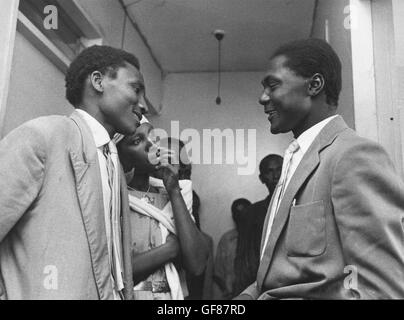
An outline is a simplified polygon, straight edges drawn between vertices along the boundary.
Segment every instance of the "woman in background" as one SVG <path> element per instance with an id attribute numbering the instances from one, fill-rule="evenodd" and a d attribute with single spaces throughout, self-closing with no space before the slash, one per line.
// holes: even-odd
<path id="1" fill-rule="evenodd" d="M 190 180 L 178 180 L 178 173 L 179 165 L 171 164 L 177 155 L 171 149 L 160 148 L 154 144 L 151 132 L 153 128 L 150 123 L 144 123 L 139 126 L 134 134 L 126 137 L 117 144 L 118 151 L 121 162 L 126 172 L 135 167 L 133 178 L 128 182 L 133 248 L 133 274 L 135 286 L 135 299 L 146 300 L 182 300 L 187 294 L 187 289 L 182 269 L 193 275 L 200 275 L 204 271 L 208 255 L 208 249 L 201 233 L 196 226 L 190 214 L 192 206 L 192 184 Z M 152 178 L 151 174 L 160 178 Z"/>

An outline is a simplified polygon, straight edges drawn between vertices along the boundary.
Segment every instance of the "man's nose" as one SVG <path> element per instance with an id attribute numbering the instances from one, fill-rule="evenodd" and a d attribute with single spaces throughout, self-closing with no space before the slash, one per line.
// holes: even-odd
<path id="1" fill-rule="evenodd" d="M 264 90 L 260 98 L 259 99 L 259 103 L 264 106 L 268 104 L 270 101 L 271 100 L 269 94 Z"/>
<path id="2" fill-rule="evenodd" d="M 146 150 L 149 151 L 152 146 L 155 144 L 153 142 L 149 137 L 146 142 Z"/>
<path id="3" fill-rule="evenodd" d="M 142 110 L 143 110 L 142 104 L 138 103 L 140 102 L 138 101 L 133 105 L 133 109 L 132 111 L 139 115 L 142 115 L 143 114 Z"/>
<path id="4" fill-rule="evenodd" d="M 146 114 L 147 112 L 147 108 L 144 104 L 139 102 L 138 105 L 140 109 L 142 114 Z"/>

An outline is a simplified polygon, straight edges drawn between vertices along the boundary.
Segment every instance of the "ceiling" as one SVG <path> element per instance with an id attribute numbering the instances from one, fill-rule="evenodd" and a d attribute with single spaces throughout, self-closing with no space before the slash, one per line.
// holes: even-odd
<path id="1" fill-rule="evenodd" d="M 282 43 L 292 40 L 310 36 L 316 0 L 122 0 L 128 9 L 129 15 L 148 44 L 152 53 L 164 72 L 203 72 L 216 71 L 218 63 L 218 42 L 212 32 L 216 29 L 221 29 L 225 31 L 225 36 L 222 42 L 222 71 L 261 71 L 265 69 L 268 57 L 273 50 Z"/>

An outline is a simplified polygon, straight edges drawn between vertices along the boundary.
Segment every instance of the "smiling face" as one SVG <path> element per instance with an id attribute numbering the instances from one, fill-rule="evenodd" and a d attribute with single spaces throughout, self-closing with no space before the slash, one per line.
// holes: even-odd
<path id="1" fill-rule="evenodd" d="M 120 159 L 121 159 L 122 163 L 126 163 L 130 164 L 130 167 L 134 167 L 136 171 L 144 173 L 150 173 L 155 171 L 155 166 L 149 162 L 148 153 L 151 147 L 154 143 L 153 126 L 149 123 L 142 123 L 136 130 L 134 134 L 127 136 L 117 145 Z"/>
<path id="2" fill-rule="evenodd" d="M 264 90 L 258 102 L 264 106 L 264 112 L 269 115 L 268 119 L 271 124 L 271 131 L 273 134 L 284 133 L 292 131 L 296 137 L 309 127 L 307 122 L 311 111 L 311 98 L 307 91 L 308 83 L 307 79 L 300 76 L 284 65 L 288 58 L 282 55 L 274 57 L 270 62 L 269 68 L 262 82 Z"/>
<path id="3" fill-rule="evenodd" d="M 106 128 L 108 132 L 113 134 L 116 132 L 127 135 L 133 134 L 139 125 L 142 114 L 141 108 L 139 102 L 144 93 L 144 82 L 143 77 L 137 68 L 130 64 L 126 63 L 124 67 L 119 67 L 114 78 L 109 72 L 104 76 L 102 82 L 102 98 L 99 105 L 100 106 L 99 115 L 103 124 Z"/>

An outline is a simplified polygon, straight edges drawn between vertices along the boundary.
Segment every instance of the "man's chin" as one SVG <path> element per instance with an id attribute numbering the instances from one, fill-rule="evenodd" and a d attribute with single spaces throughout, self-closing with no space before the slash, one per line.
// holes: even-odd
<path id="1" fill-rule="evenodd" d="M 290 128 L 283 126 L 278 125 L 280 124 L 271 124 L 270 129 L 270 130 L 272 134 L 278 134 L 287 133 L 292 130 Z"/>
<path id="2" fill-rule="evenodd" d="M 272 134 L 277 134 L 281 133 L 278 127 L 271 124 L 270 130 Z"/>

